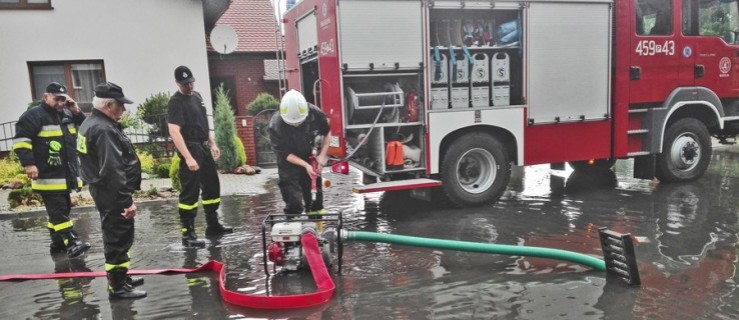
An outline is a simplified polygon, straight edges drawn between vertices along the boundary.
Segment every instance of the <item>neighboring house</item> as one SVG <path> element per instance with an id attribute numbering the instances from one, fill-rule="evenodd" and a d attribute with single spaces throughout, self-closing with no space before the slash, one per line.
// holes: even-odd
<path id="1" fill-rule="evenodd" d="M 228 26 L 234 29 L 238 39 L 238 45 L 232 53 L 226 54 L 217 53 L 209 44 L 208 50 L 211 84 L 215 89 L 221 82 L 230 93 L 232 106 L 237 117 L 246 115 L 246 106 L 250 103 L 262 92 L 267 92 L 279 99 L 279 90 L 277 81 L 276 56 L 278 49 L 278 37 L 277 20 L 270 0 L 232 0 L 230 7 L 217 21 L 215 25 Z"/>
<path id="2" fill-rule="evenodd" d="M 197 80 L 196 88 L 207 102 L 211 102 L 205 36 L 218 18 L 228 7 L 230 0 L 0 0 L 0 91 L 2 98 L 0 124 L 16 121 L 33 99 L 40 99 L 47 84 L 56 81 L 66 85 L 72 97 L 80 103 L 84 110 L 90 112 L 94 85 L 104 81 L 112 81 L 122 86 L 127 97 L 136 103 L 128 109 L 135 114 L 135 107 L 151 95 L 160 92 L 174 93 L 177 89 L 172 71 L 179 65 L 186 65 L 191 68 Z M 13 134 L 7 124 L 0 128 L 3 132 L 1 139 Z M 0 150 L 7 150 L 9 143 L 0 143 Z"/>

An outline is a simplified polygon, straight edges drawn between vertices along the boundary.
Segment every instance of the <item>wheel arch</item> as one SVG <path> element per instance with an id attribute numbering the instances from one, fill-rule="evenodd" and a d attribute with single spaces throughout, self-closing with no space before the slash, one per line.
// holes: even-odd
<path id="1" fill-rule="evenodd" d="M 501 143 L 506 147 L 506 151 L 510 160 L 515 164 L 519 165 L 518 152 L 518 145 L 515 136 L 509 131 L 503 128 L 489 125 L 477 125 L 458 129 L 447 134 L 441 141 L 438 156 L 439 163 L 442 163 L 444 156 L 452 143 L 462 136 L 468 133 L 477 132 L 485 133 L 500 140 Z"/>
<path id="2" fill-rule="evenodd" d="M 716 94 L 712 91 L 706 88 L 697 87 L 699 88 L 681 88 L 672 93 L 664 104 L 665 108 L 656 108 L 652 114 L 653 119 L 652 123 L 653 125 L 652 130 L 655 134 L 650 145 L 652 151 L 656 153 L 661 153 L 664 141 L 665 131 L 675 122 L 684 118 L 695 118 L 704 124 L 708 129 L 711 134 L 716 133 L 723 129 L 723 121 L 721 121 L 724 114 L 722 103 Z"/>

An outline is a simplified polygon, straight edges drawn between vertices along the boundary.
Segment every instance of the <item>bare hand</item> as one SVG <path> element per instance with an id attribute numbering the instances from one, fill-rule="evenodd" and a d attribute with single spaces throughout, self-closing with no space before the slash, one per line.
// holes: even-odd
<path id="1" fill-rule="evenodd" d="M 219 158 L 221 155 L 220 149 L 214 144 L 212 144 L 211 147 L 211 151 L 215 160 L 219 159 Z"/>
<path id="2" fill-rule="evenodd" d="M 76 114 L 80 112 L 80 109 L 77 103 L 73 99 L 69 98 L 68 97 L 66 104 L 67 108 L 73 113 Z"/>
<path id="3" fill-rule="evenodd" d="M 319 175 L 320 175 L 323 169 L 327 162 L 327 156 L 323 155 L 318 155 L 317 159 L 316 157 L 317 166 L 316 170 Z"/>
<path id="4" fill-rule="evenodd" d="M 129 208 L 125 208 L 123 212 L 121 214 L 124 218 L 128 219 L 132 219 L 135 217 L 137 210 L 137 208 L 135 204 L 132 204 Z"/>
<path id="5" fill-rule="evenodd" d="M 34 165 L 30 165 L 24 167 L 27 174 L 30 179 L 35 180 L 38 178 L 38 170 L 36 166 Z"/>
<path id="6" fill-rule="evenodd" d="M 186 163 L 190 171 L 195 171 L 199 170 L 199 166 L 197 162 L 193 157 L 186 159 Z"/>
<path id="7" fill-rule="evenodd" d="M 308 174 L 311 179 L 315 179 L 318 175 L 315 170 L 311 165 L 306 165 L 305 168 Z"/>

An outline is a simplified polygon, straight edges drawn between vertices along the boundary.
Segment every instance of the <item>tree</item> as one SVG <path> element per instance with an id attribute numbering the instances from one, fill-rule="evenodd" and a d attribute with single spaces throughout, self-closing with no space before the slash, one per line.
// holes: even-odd
<path id="1" fill-rule="evenodd" d="M 216 143 L 221 151 L 221 156 L 218 160 L 218 165 L 220 169 L 229 172 L 239 166 L 239 158 L 237 148 L 234 139 L 236 136 L 236 131 L 233 111 L 226 91 L 221 83 L 216 91 L 216 100 L 214 124 L 215 128 L 215 137 Z"/>
<path id="2" fill-rule="evenodd" d="M 136 111 L 138 118 L 142 120 L 151 126 L 149 130 L 150 140 L 153 140 L 157 137 L 164 137 L 168 136 L 168 129 L 166 117 L 167 109 L 170 98 L 168 94 L 160 92 L 152 95 L 139 105 Z"/>
<path id="3" fill-rule="evenodd" d="M 252 115 L 257 115 L 260 111 L 268 109 L 273 109 L 277 110 L 279 107 L 279 101 L 275 99 L 275 97 L 268 93 L 264 92 L 258 95 L 247 107 L 247 114 Z"/>

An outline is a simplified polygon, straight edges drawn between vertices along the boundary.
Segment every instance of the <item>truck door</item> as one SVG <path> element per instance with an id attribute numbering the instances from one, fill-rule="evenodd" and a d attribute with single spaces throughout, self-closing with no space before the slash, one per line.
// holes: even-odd
<path id="1" fill-rule="evenodd" d="M 695 54 L 694 79 L 696 85 L 707 88 L 722 98 L 737 96 L 738 76 L 735 70 L 739 64 L 739 47 L 738 43 L 739 25 L 739 7 L 736 0 L 683 0 L 683 32 L 694 45 Z M 708 97 L 699 97 L 700 100 L 712 100 Z"/>
<path id="2" fill-rule="evenodd" d="M 630 71 L 630 104 L 660 103 L 666 100 L 671 91 L 680 85 L 692 85 L 692 48 L 682 41 L 679 25 L 680 10 L 678 6 L 680 0 L 634 0 L 635 20 L 633 26 Z"/>

